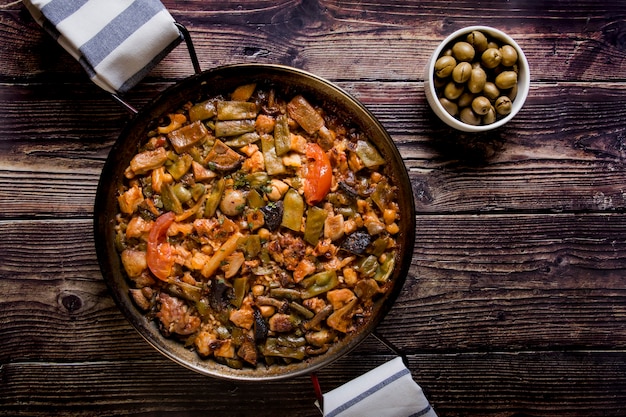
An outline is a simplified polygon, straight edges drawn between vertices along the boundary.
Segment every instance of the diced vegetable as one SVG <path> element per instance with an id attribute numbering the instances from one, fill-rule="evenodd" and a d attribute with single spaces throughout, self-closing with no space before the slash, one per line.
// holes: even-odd
<path id="1" fill-rule="evenodd" d="M 377 183 L 377 184 L 371 196 L 372 199 L 376 205 L 377 205 L 381 212 L 383 212 L 390 207 L 390 205 L 394 200 L 394 191 L 387 181 L 381 181 Z"/>
<path id="2" fill-rule="evenodd" d="M 248 132 L 250 133 L 245 133 L 232 139 L 228 140 L 224 142 L 227 146 L 232 147 L 240 148 L 260 140 L 260 135 L 255 132 Z"/>
<path id="3" fill-rule="evenodd" d="M 182 204 L 178 198 L 171 185 L 167 184 L 163 184 L 161 190 L 161 199 L 163 206 L 165 210 L 173 212 L 177 214 L 182 214 L 183 210 Z"/>
<path id="4" fill-rule="evenodd" d="M 216 140 L 211 150 L 207 155 L 205 162 L 211 170 L 228 171 L 237 169 L 243 161 L 243 157 L 220 140 Z"/>
<path id="5" fill-rule="evenodd" d="M 158 217 L 152 226 L 149 234 L 147 246 L 146 261 L 150 270 L 155 276 L 161 280 L 166 281 L 170 274 L 174 263 L 171 246 L 167 241 L 167 231 L 170 225 L 174 222 L 175 214 L 170 211 Z"/>
<path id="6" fill-rule="evenodd" d="M 185 203 L 192 199 L 192 197 L 191 193 L 184 184 L 181 183 L 177 183 L 172 186 L 172 190 L 173 192 L 181 203 Z"/>
<path id="7" fill-rule="evenodd" d="M 316 246 L 318 242 L 324 227 L 324 223 L 326 219 L 327 215 L 327 211 L 321 208 L 313 206 L 308 209 L 307 211 L 304 235 L 304 240 L 311 245 Z"/>
<path id="8" fill-rule="evenodd" d="M 284 204 L 282 200 L 274 203 L 271 203 L 261 208 L 262 213 L 263 211 L 266 226 L 270 231 L 274 231 L 279 227 L 281 223 L 283 218 Z"/>
<path id="9" fill-rule="evenodd" d="M 238 240 L 242 237 L 241 233 L 237 232 L 228 238 L 228 239 L 213 255 L 210 260 L 206 263 L 201 271 L 202 276 L 207 278 L 213 275 L 217 270 L 225 259 L 237 249 Z"/>
<path id="10" fill-rule="evenodd" d="M 293 119 L 309 134 L 313 134 L 319 130 L 324 124 L 324 119 L 302 95 L 295 96 L 288 104 L 287 108 L 289 116 Z"/>
<path id="11" fill-rule="evenodd" d="M 286 171 L 285 167 L 281 159 L 277 156 L 274 138 L 270 135 L 262 135 L 261 138 L 262 150 L 264 158 L 266 172 L 270 175 L 277 175 L 285 173 Z"/>
<path id="12" fill-rule="evenodd" d="M 367 141 L 362 140 L 358 140 L 356 146 L 355 152 L 359 157 L 366 168 L 373 168 L 385 164 L 385 161 L 373 145 Z"/>
<path id="13" fill-rule="evenodd" d="M 217 104 L 217 119 L 221 121 L 232 120 L 255 119 L 258 112 L 255 103 L 244 101 L 219 101 Z"/>
<path id="14" fill-rule="evenodd" d="M 209 136 L 209 133 L 205 126 L 199 120 L 191 124 L 186 125 L 167 134 L 167 136 L 170 142 L 176 151 L 176 152 L 181 153 L 186 151 L 191 147 L 201 142 Z"/>
<path id="15" fill-rule="evenodd" d="M 227 137 L 243 135 L 243 134 L 255 131 L 255 120 L 251 119 L 244 120 L 233 120 L 219 121 L 215 122 L 215 135 L 218 137 Z"/>
<path id="16" fill-rule="evenodd" d="M 168 172 L 174 179 L 174 180 L 178 180 L 184 176 L 187 173 L 191 167 L 193 161 L 192 157 L 188 154 L 183 154 L 182 156 L 178 157 L 170 164 L 166 164 L 166 168 Z"/>
<path id="17" fill-rule="evenodd" d="M 362 276 L 369 277 L 374 277 L 379 267 L 379 264 L 376 257 L 371 255 L 360 260 L 355 267 L 359 272 Z"/>
<path id="18" fill-rule="evenodd" d="M 194 105 L 189 109 L 189 117 L 192 122 L 204 120 L 214 117 L 216 114 L 216 108 L 214 100 L 208 100 Z"/>
<path id="19" fill-rule="evenodd" d="M 274 356 L 279 357 L 300 360 L 304 359 L 305 355 L 305 346 L 296 347 L 282 346 L 278 343 L 278 339 L 274 338 L 267 338 L 266 343 L 261 347 L 261 351 L 264 356 L 270 357 Z"/>
<path id="20" fill-rule="evenodd" d="M 210 193 L 207 199 L 204 212 L 204 217 L 208 218 L 212 217 L 215 213 L 220 203 L 225 187 L 225 182 L 223 178 L 221 178 L 214 183 Z"/>
<path id="21" fill-rule="evenodd" d="M 365 232 L 358 231 L 349 235 L 341 244 L 341 248 L 357 255 L 363 254 L 371 242 L 372 238 L 369 234 Z"/>
<path id="22" fill-rule="evenodd" d="M 308 299 L 317 296 L 335 288 L 339 283 L 337 275 L 334 270 L 325 270 L 304 279 L 301 283 L 305 289 L 302 291 L 302 299 Z"/>
<path id="23" fill-rule="evenodd" d="M 290 149 L 291 141 L 289 127 L 288 122 L 288 118 L 285 114 L 280 114 L 276 119 L 276 123 L 274 129 L 274 134 L 276 153 L 277 156 L 281 156 L 287 153 Z"/>
<path id="24" fill-rule="evenodd" d="M 314 143 L 309 143 L 306 149 L 307 164 L 305 173 L 304 194 L 307 204 L 312 206 L 322 201 L 330 190 L 332 181 L 332 168 L 329 159 L 327 155 L 320 146 Z"/>
<path id="25" fill-rule="evenodd" d="M 384 262 L 378 268 L 374 277 L 375 281 L 383 282 L 387 282 L 392 273 L 395 265 L 395 259 L 391 256 L 387 256 Z"/>
<path id="26" fill-rule="evenodd" d="M 239 241 L 239 246 L 243 252 L 246 259 L 253 259 L 258 255 L 261 250 L 261 243 L 259 235 L 250 235 Z"/>
<path id="27" fill-rule="evenodd" d="M 284 202 L 283 215 L 281 225 L 295 231 L 300 231 L 302 221 L 302 217 L 304 213 L 304 203 L 301 197 L 295 189 L 289 189 L 285 195 Z"/>
<path id="28" fill-rule="evenodd" d="M 265 206 L 265 202 L 263 198 L 257 190 L 253 189 L 247 194 L 247 204 L 250 208 L 257 209 L 261 208 L 261 207 Z"/>

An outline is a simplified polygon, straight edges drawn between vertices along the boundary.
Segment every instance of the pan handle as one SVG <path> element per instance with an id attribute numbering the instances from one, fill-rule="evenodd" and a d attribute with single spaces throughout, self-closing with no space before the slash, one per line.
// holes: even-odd
<path id="1" fill-rule="evenodd" d="M 192 63 L 194 70 L 195 74 L 198 74 L 202 72 L 198 58 L 189 32 L 186 27 L 182 24 L 178 22 L 173 22 L 180 32 L 184 40 L 189 53 L 190 59 Z M 133 106 L 117 94 L 111 92 L 111 96 L 119 103 L 130 113 L 134 115 L 138 114 L 138 110 Z"/>

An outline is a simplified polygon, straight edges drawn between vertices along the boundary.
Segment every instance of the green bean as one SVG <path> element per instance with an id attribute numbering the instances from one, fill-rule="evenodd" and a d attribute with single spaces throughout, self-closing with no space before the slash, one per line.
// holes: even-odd
<path id="1" fill-rule="evenodd" d="M 284 196 L 284 200 L 283 215 L 281 225 L 297 232 L 299 232 L 301 227 L 303 212 L 304 214 L 304 200 L 296 190 L 291 187 Z"/>
<path id="2" fill-rule="evenodd" d="M 365 167 L 370 168 L 382 165 L 386 162 L 385 161 L 374 146 L 367 141 L 362 140 L 358 140 L 355 151 L 365 166 Z"/>
<path id="3" fill-rule="evenodd" d="M 327 214 L 326 210 L 316 206 L 312 206 L 307 211 L 304 235 L 304 240 L 313 246 L 316 246 L 318 242 L 323 229 Z"/>
<path id="4" fill-rule="evenodd" d="M 306 299 L 311 298 L 331 290 L 339 284 L 339 281 L 335 270 L 325 270 L 304 279 L 301 283 L 305 288 L 302 292 L 302 299 Z"/>

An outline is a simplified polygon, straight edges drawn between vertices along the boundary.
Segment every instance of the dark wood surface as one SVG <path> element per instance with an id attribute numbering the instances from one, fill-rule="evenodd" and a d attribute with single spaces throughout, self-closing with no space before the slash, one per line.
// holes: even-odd
<path id="1" fill-rule="evenodd" d="M 625 1 L 422 1 L 193 0 L 164 2 L 174 17 L 190 29 L 203 69 L 239 62 L 280 63 L 302 68 L 333 81 L 363 102 L 388 129 L 406 161 L 415 194 L 417 237 L 411 269 L 401 296 L 377 331 L 408 355 L 413 378 L 422 386 L 439 416 L 626 416 L 626 14 Z M 262 384 L 225 382 L 198 375 L 163 358 L 134 331 L 110 298 L 98 267 L 92 235 L 92 212 L 98 177 L 109 151 L 130 115 L 88 80 L 78 64 L 38 27 L 20 3 L 5 1 L 0 6 L 0 321 L 0 415 L 149 415 L 316 416 L 314 390 L 308 377 Z M 478 24 L 500 27 L 518 41 L 531 63 L 531 90 L 523 110 L 503 129 L 481 136 L 454 133 L 442 125 L 427 106 L 423 88 L 423 68 L 439 41 L 458 28 Z M 389 350 L 370 337 L 357 350 L 318 373 L 323 390 L 327 392 L 391 358 Z M 127 98 L 139 108 L 167 86 L 193 73 L 185 48 L 177 47 Z"/>

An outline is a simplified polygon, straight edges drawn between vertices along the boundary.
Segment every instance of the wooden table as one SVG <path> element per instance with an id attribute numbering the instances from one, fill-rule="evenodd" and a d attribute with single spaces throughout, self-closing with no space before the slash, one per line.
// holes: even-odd
<path id="1" fill-rule="evenodd" d="M 421 385 L 440 416 L 626 416 L 626 5 L 623 1 L 469 2 L 264 0 L 164 1 L 173 16 L 191 31 L 203 70 L 229 63 L 279 63 L 302 68 L 333 81 L 363 102 L 389 131 L 405 159 L 412 180 L 417 214 L 417 237 L 411 269 L 401 296 L 377 331 L 408 355 L 413 378 Z M 308 377 L 262 384 L 225 382 L 198 375 L 169 361 L 147 345 L 123 317 L 109 295 L 98 266 L 92 235 L 92 211 L 98 178 L 109 151 L 130 115 L 88 79 L 77 63 L 40 29 L 18 1 L 0 6 L 0 394 L 0 415 L 193 415 L 316 416 L 314 389 Z M 482 136 L 455 134 L 435 118 L 424 97 L 423 68 L 439 41 L 458 28 L 478 24 L 500 27 L 518 41 L 531 63 L 531 89 L 526 104 L 513 121 L 498 131 Z M 326 392 L 393 357 L 387 349 L 370 337 L 358 349 L 317 374 Z M 161 90 L 193 73 L 184 46 L 178 47 L 127 98 L 139 108 Z"/>

